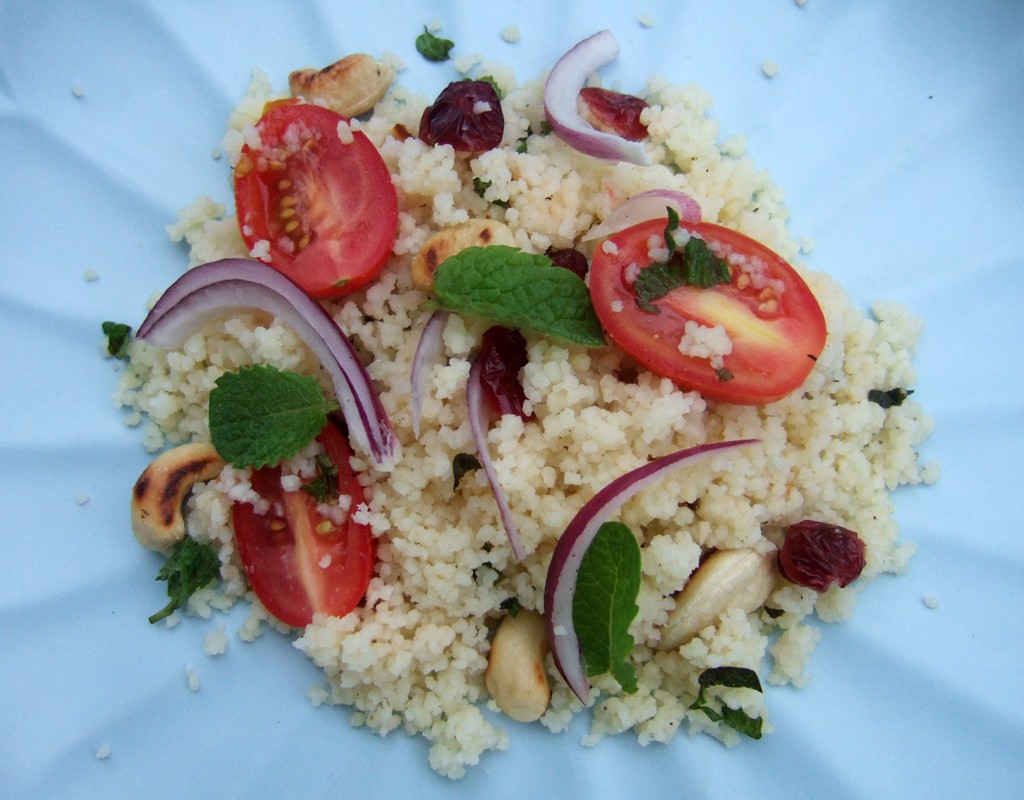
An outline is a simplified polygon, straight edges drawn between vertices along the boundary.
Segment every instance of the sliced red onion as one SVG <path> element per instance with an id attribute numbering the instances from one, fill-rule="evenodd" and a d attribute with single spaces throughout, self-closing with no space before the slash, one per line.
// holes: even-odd
<path id="1" fill-rule="evenodd" d="M 616 58 L 619 52 L 619 47 L 613 35 L 607 29 L 581 41 L 559 59 L 549 74 L 544 91 L 545 116 L 554 133 L 571 147 L 585 154 L 605 159 L 623 161 L 640 165 L 650 164 L 650 160 L 643 145 L 593 128 L 578 113 L 577 98 L 589 75 Z"/>
<path id="2" fill-rule="evenodd" d="M 324 307 L 310 297 L 290 279 L 260 261 L 230 258 L 198 266 L 185 273 L 164 292 L 138 330 L 137 337 L 160 348 L 177 348 L 204 322 L 242 310 L 259 310 L 272 314 L 290 327 L 319 360 L 332 380 L 337 399 L 353 439 L 378 469 L 389 470 L 397 463 L 400 447 L 384 408 L 368 374 L 351 343 Z"/>
<path id="3" fill-rule="evenodd" d="M 666 208 L 670 206 L 675 209 L 681 221 L 701 222 L 701 208 L 695 200 L 683 192 L 667 189 L 655 189 L 632 196 L 622 203 L 606 218 L 598 225 L 592 228 L 582 237 L 580 241 L 588 241 L 605 238 L 624 229 L 648 220 L 667 217 Z"/>
<path id="4" fill-rule="evenodd" d="M 597 492 L 574 517 L 560 538 L 552 555 L 546 579 L 544 605 L 550 645 L 555 665 L 571 689 L 584 704 L 588 702 L 590 686 L 583 663 L 580 648 L 573 621 L 573 603 L 580 563 L 601 525 L 631 497 L 664 476 L 669 471 L 722 452 L 757 442 L 756 438 L 702 445 L 682 450 L 649 462 L 617 478 Z"/>
<path id="5" fill-rule="evenodd" d="M 410 378 L 411 388 L 411 402 L 412 424 L 414 434 L 418 439 L 425 388 L 424 384 L 429 370 L 437 361 L 443 350 L 443 330 L 449 313 L 439 310 L 433 312 L 424 327 L 414 355 Z"/>
<path id="6" fill-rule="evenodd" d="M 483 395 L 481 380 L 482 362 L 477 358 L 472 363 L 467 384 L 467 398 L 471 430 L 478 450 L 478 457 L 498 506 L 500 515 L 515 560 L 522 560 L 525 556 L 525 551 L 520 539 L 505 496 L 499 482 L 490 456 L 486 434 L 486 425 L 485 421 L 488 411 Z"/>

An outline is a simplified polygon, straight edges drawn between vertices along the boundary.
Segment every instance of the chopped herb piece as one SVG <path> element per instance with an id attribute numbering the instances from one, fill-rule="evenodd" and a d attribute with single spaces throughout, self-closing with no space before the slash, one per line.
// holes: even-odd
<path id="1" fill-rule="evenodd" d="M 679 229 L 679 218 L 678 213 L 674 207 L 670 206 L 666 206 L 666 210 L 668 215 L 668 221 L 664 233 L 664 237 L 669 253 L 670 259 L 676 250 L 676 243 L 672 234 Z"/>
<path id="2" fill-rule="evenodd" d="M 726 368 L 722 367 L 715 370 L 718 380 L 724 382 L 734 379 L 734 374 Z"/>
<path id="3" fill-rule="evenodd" d="M 102 332 L 107 338 L 107 352 L 113 357 L 124 360 L 128 358 L 127 352 L 128 346 L 131 340 L 132 328 L 126 324 L 109 321 L 102 322 Z"/>
<path id="4" fill-rule="evenodd" d="M 234 372 L 226 372 L 217 381 L 210 395 L 209 422 L 212 441 L 220 455 L 237 467 L 260 467 L 277 463 L 296 454 L 317 436 L 327 423 L 327 414 L 338 407 L 336 402 L 325 397 L 320 384 L 312 377 L 278 369 L 268 365 L 253 365 Z"/>
<path id="5" fill-rule="evenodd" d="M 457 453 L 453 459 L 453 492 L 457 490 L 462 478 L 468 473 L 481 468 L 481 465 L 476 456 L 469 453 Z"/>
<path id="6" fill-rule="evenodd" d="M 691 237 L 681 252 L 675 251 L 667 263 L 654 263 L 640 270 L 634 285 L 638 307 L 651 313 L 660 313 L 660 309 L 652 303 L 680 286 L 694 286 L 705 288 L 721 283 L 730 283 L 731 279 L 726 262 L 713 254 L 702 239 Z"/>
<path id="7" fill-rule="evenodd" d="M 338 489 L 338 468 L 326 454 L 319 454 L 317 458 L 317 476 L 303 485 L 302 490 L 309 494 L 318 503 L 324 503 L 337 498 L 339 494 Z"/>
<path id="8" fill-rule="evenodd" d="M 768 617 L 772 619 L 776 619 L 784 615 L 785 612 L 782 609 L 766 606 L 765 605 L 764 610 Z"/>
<path id="9" fill-rule="evenodd" d="M 493 88 L 499 99 L 504 99 L 504 94 L 494 77 L 489 75 L 485 75 L 475 78 L 466 78 L 465 81 L 480 81 L 488 84 Z"/>
<path id="10" fill-rule="evenodd" d="M 478 316 L 512 327 L 552 336 L 589 347 L 599 347 L 605 344 L 602 328 L 592 304 L 586 283 L 567 269 L 552 269 L 551 259 L 543 255 L 527 254 L 512 246 L 468 247 L 441 263 L 434 274 L 435 307 L 448 311 Z"/>
<path id="11" fill-rule="evenodd" d="M 573 604 L 573 618 L 588 676 L 610 673 L 627 693 L 637 692 L 635 667 L 629 660 L 634 641 L 628 630 L 639 609 L 636 602 L 641 582 L 641 554 L 636 538 L 627 526 L 619 522 L 606 522 L 601 527 L 585 553 L 580 564 Z"/>
<path id="12" fill-rule="evenodd" d="M 516 617 L 521 607 L 520 603 L 516 597 L 508 597 L 500 605 L 501 609 L 506 611 L 511 617 Z"/>
<path id="13" fill-rule="evenodd" d="M 415 39 L 415 45 L 418 52 L 425 58 L 430 61 L 437 62 L 442 62 L 448 60 L 450 52 L 454 46 L 454 42 L 436 36 L 432 33 L 424 25 L 424 31 Z"/>
<path id="14" fill-rule="evenodd" d="M 484 198 L 486 190 L 492 185 L 492 181 L 483 179 L 478 176 L 473 178 L 473 187 L 475 192 L 482 198 Z M 496 199 L 491 201 L 493 204 L 503 208 L 508 208 L 510 203 L 506 200 L 500 200 Z"/>
<path id="15" fill-rule="evenodd" d="M 548 135 L 552 132 L 552 128 L 550 124 L 546 119 L 542 119 L 540 125 L 540 135 Z"/>
<path id="16" fill-rule="evenodd" d="M 518 154 L 525 154 L 528 149 L 528 143 L 529 137 L 533 134 L 532 129 L 528 128 L 524 137 L 518 140 L 517 145 L 515 149 Z"/>
<path id="17" fill-rule="evenodd" d="M 744 667 L 723 666 L 704 670 L 698 678 L 699 688 L 698 694 L 690 709 L 703 711 L 712 721 L 721 722 L 743 734 L 755 739 L 761 738 L 762 721 L 760 717 L 751 717 L 740 709 L 735 709 L 723 704 L 720 712 L 707 704 L 706 690 L 713 686 L 721 686 L 727 688 L 745 688 L 763 692 L 760 681 L 755 671 Z"/>
<path id="18" fill-rule="evenodd" d="M 914 391 L 901 388 L 895 388 L 887 391 L 874 389 L 869 391 L 867 396 L 868 400 L 877 404 L 885 409 L 895 406 L 900 406 Z"/>
<path id="19" fill-rule="evenodd" d="M 164 608 L 148 618 L 151 624 L 161 621 L 186 603 L 190 596 L 219 576 L 220 562 L 218 555 L 209 545 L 200 543 L 188 536 L 177 542 L 172 552 L 159 571 L 156 580 L 167 581 L 167 593 L 170 600 Z"/>

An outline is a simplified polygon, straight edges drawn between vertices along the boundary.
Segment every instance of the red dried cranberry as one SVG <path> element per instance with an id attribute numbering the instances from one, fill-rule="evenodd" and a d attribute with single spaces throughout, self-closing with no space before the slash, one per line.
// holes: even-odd
<path id="1" fill-rule="evenodd" d="M 783 577 L 791 582 L 819 591 L 825 591 L 834 581 L 843 588 L 860 575 L 865 565 L 865 545 L 855 532 L 837 525 L 805 519 L 790 526 L 778 556 L 778 568 Z"/>
<path id="2" fill-rule="evenodd" d="M 504 118 L 499 97 L 495 89 L 490 83 L 482 81 L 457 81 L 451 83 L 442 91 L 433 104 L 425 109 L 420 121 L 419 138 L 430 145 L 445 144 L 452 145 L 456 151 L 479 152 L 495 148 L 500 144 L 504 129 Z"/>
<path id="3" fill-rule="evenodd" d="M 545 254 L 551 259 L 554 266 L 568 269 L 582 279 L 585 279 L 588 271 L 588 263 L 586 257 L 579 251 L 573 248 L 557 249 L 549 247 Z"/>
<path id="4" fill-rule="evenodd" d="M 484 398 L 489 408 L 498 415 L 515 414 L 526 420 L 531 416 L 524 411 L 525 393 L 519 380 L 519 372 L 528 362 L 525 339 L 519 331 L 501 326 L 493 326 L 484 333 L 479 357 L 481 364 L 481 380 Z"/>
<path id="5" fill-rule="evenodd" d="M 648 136 L 647 127 L 640 122 L 640 114 L 649 104 L 638 97 L 595 87 L 588 87 L 581 90 L 580 95 L 598 128 L 631 141 L 640 141 Z"/>

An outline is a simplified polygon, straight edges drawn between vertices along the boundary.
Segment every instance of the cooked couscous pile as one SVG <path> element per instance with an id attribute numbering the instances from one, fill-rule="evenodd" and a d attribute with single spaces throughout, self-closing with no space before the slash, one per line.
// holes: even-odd
<path id="1" fill-rule="evenodd" d="M 652 79 L 641 93 L 651 106 L 643 113 L 656 164 L 644 166 L 604 161 L 575 152 L 554 135 L 531 135 L 524 153 L 517 143 L 543 127 L 543 79 L 517 84 L 509 68 L 484 62 L 475 72 L 492 76 L 503 90 L 504 146 L 475 155 L 456 154 L 449 145 L 429 146 L 414 135 L 429 99 L 404 91 L 400 79 L 358 126 L 380 150 L 399 198 L 399 231 L 388 266 L 373 286 L 327 305 L 364 360 L 401 443 L 402 457 L 392 472 L 378 472 L 359 459 L 368 501 L 348 511 L 371 525 L 379 557 L 364 602 L 344 617 L 320 617 L 298 634 L 295 645 L 325 672 L 325 684 L 309 693 L 313 702 L 349 706 L 353 722 L 381 734 L 398 729 L 430 740 L 430 765 L 440 774 L 457 779 L 487 751 L 508 748 L 516 725 L 498 715 L 483 681 L 494 630 L 513 597 L 523 609 L 543 610 L 545 576 L 555 543 L 576 512 L 600 488 L 634 467 L 687 446 L 752 437 L 759 443 L 674 472 L 627 502 L 617 517 L 636 534 L 642 549 L 642 582 L 632 627 L 638 691 L 627 695 L 611 677 L 595 677 L 587 745 L 631 729 L 642 744 L 671 741 L 681 727 L 738 743 L 741 734 L 692 706 L 702 671 L 719 666 L 749 667 L 767 683 L 804 685 L 821 628 L 810 620 L 838 621 L 851 615 L 860 589 L 876 574 L 903 572 L 914 548 L 900 541 L 889 492 L 899 485 L 934 481 L 937 468 L 919 461 L 917 449 L 933 426 L 914 397 L 888 408 L 868 399 L 868 391 L 915 386 L 912 358 L 923 325 L 897 304 L 876 303 L 867 317 L 831 278 L 800 265 L 811 245 L 790 236 L 782 191 L 747 157 L 742 137 L 725 138 L 708 112 L 712 100 L 701 88 Z M 419 335 L 430 313 L 427 293 L 411 284 L 410 263 L 431 233 L 474 218 L 504 221 L 526 253 L 576 246 L 591 254 L 580 238 L 632 194 L 664 187 L 684 191 L 699 203 L 704 220 L 735 228 L 771 248 L 796 267 L 815 294 L 827 319 L 828 341 L 802 389 L 766 406 L 713 403 L 637 366 L 614 344 L 592 350 L 526 332 L 528 362 L 520 374 L 532 420 L 508 414 L 493 422 L 487 439 L 527 555 L 515 562 L 482 469 L 470 473 L 453 489 L 453 458 L 474 451 L 466 400 L 467 376 L 486 321 L 451 313 L 443 330 L 444 354 L 429 374 L 419 437 L 411 427 L 410 372 Z M 222 373 L 256 362 L 320 377 L 318 362 L 286 325 L 256 313 L 209 322 L 174 352 L 134 341 L 115 398 L 150 450 L 210 438 L 207 398 Z M 861 580 L 820 593 L 779 578 L 764 607 L 749 613 L 733 608 L 674 650 L 656 647 L 675 596 L 711 550 L 750 548 L 765 555 L 775 551 L 789 525 L 804 519 L 826 520 L 857 532 L 867 549 Z M 253 612 L 237 635 L 249 640 L 277 624 L 248 589 L 231 528 L 231 503 L 252 497 L 248 470 L 227 466 L 216 479 L 197 486 L 186 503 L 189 535 L 215 546 L 222 562 L 221 582 L 192 596 L 189 611 L 202 614 L 245 598 Z M 229 256 L 250 257 L 232 210 L 203 196 L 182 211 L 168 233 L 189 246 L 191 266 Z M 259 71 L 231 118 L 222 149 L 233 166 L 268 100 L 283 96 Z M 538 723 L 561 732 L 583 708 L 548 658 L 551 704 Z M 718 688 L 719 699 L 772 727 L 764 693 Z M 285 475 L 308 475 L 316 453 L 314 445 L 286 464 Z"/>

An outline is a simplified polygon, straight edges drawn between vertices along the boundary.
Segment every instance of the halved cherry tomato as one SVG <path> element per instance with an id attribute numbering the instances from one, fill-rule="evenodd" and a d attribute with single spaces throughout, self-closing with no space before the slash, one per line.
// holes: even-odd
<path id="1" fill-rule="evenodd" d="M 263 468 L 252 473 L 252 488 L 271 505 L 269 513 L 260 515 L 251 503 L 235 502 L 232 511 L 232 520 L 238 552 L 251 587 L 268 611 L 281 622 L 296 627 L 303 627 L 310 623 L 315 612 L 341 617 L 356 607 L 365 594 L 375 564 L 375 542 L 368 526 L 356 522 L 350 517 L 366 494 L 349 465 L 352 452 L 346 437 L 331 422 L 318 437 L 337 470 L 338 493 L 352 498 L 350 514 L 342 524 L 334 524 L 318 512 L 316 500 L 304 490 L 284 491 L 281 485 L 280 467 Z"/>
<path id="2" fill-rule="evenodd" d="M 378 275 L 389 257 L 397 230 L 397 196 L 387 168 L 375 146 L 360 131 L 352 131 L 352 142 L 342 143 L 337 128 L 344 118 L 321 106 L 293 101 L 269 103 L 256 127 L 261 139 L 260 149 L 244 146 L 234 172 L 235 198 L 240 229 L 247 246 L 256 249 L 261 241 L 269 244 L 270 265 L 298 283 L 307 293 L 320 298 L 337 297 L 366 285 Z"/>
<path id="3" fill-rule="evenodd" d="M 637 270 L 653 263 L 649 253 L 651 237 L 662 243 L 667 219 L 646 221 L 608 237 L 615 247 L 597 246 L 590 270 L 590 290 L 596 312 L 613 341 L 646 368 L 688 390 L 696 390 L 709 399 L 729 403 L 753 405 L 779 400 L 802 385 L 824 347 L 827 332 L 824 317 L 813 293 L 792 267 L 770 249 L 735 231 L 712 223 L 680 221 L 680 228 L 697 235 L 727 254 L 747 258 L 747 272 L 730 264 L 731 282 L 708 287 L 680 286 L 653 302 L 660 314 L 640 309 L 632 283 Z M 721 366 L 713 366 L 710 359 L 683 354 L 678 347 L 689 319 L 705 327 L 724 326 L 733 347 Z M 751 270 L 761 273 L 753 279 Z"/>

